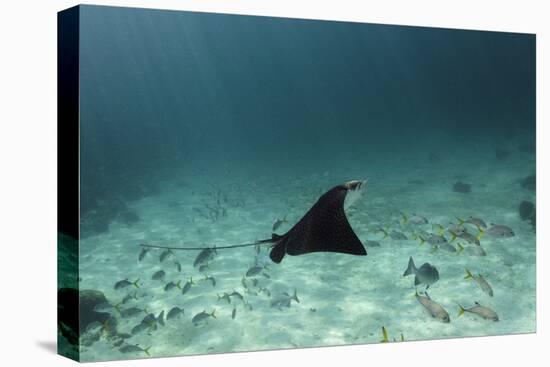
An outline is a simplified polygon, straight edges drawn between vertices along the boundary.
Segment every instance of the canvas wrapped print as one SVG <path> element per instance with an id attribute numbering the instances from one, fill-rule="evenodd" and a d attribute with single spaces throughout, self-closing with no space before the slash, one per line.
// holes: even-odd
<path id="1" fill-rule="evenodd" d="M 535 35 L 511 33 L 96 6 L 70 7 L 58 15 L 59 208 L 58 243 L 58 353 L 80 361 L 92 361 L 405 341 L 535 332 L 536 189 L 535 181 Z"/>

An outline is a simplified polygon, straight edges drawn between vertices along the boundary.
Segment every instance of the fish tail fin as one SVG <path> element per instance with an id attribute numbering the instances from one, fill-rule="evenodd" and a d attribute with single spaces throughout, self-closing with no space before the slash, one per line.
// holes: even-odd
<path id="1" fill-rule="evenodd" d="M 477 226 L 478 229 L 478 233 L 476 237 L 479 240 L 477 241 L 481 240 L 481 239 L 485 232 L 484 231 L 480 226 Z"/>
<path id="2" fill-rule="evenodd" d="M 122 303 L 122 301 L 119 302 L 113 306 L 119 313 L 121 312 L 120 307 L 120 306 Z"/>
<path id="3" fill-rule="evenodd" d="M 466 277 L 465 275 L 464 279 L 469 279 L 473 278 L 473 274 L 466 268 L 465 270 L 466 272 Z"/>
<path id="4" fill-rule="evenodd" d="M 458 317 L 462 316 L 464 314 L 465 310 L 460 304 L 458 304 L 459 308 L 459 310 Z"/>
<path id="5" fill-rule="evenodd" d="M 150 356 L 149 349 L 153 346 L 149 346 L 149 347 L 143 349 L 143 351 L 149 358 Z"/>
<path id="6" fill-rule="evenodd" d="M 189 280 L 190 284 L 192 284 L 194 285 L 196 283 L 193 282 L 192 275 L 190 278 L 190 282 Z"/>
<path id="7" fill-rule="evenodd" d="M 135 301 L 136 300 L 138 299 L 137 294 L 137 290 L 136 290 L 133 295 L 132 297 Z"/>
<path id="8" fill-rule="evenodd" d="M 271 260 L 277 264 L 281 262 L 286 253 L 286 246 L 284 242 L 279 242 L 273 246 L 269 255 Z"/>
<path id="9" fill-rule="evenodd" d="M 382 335 L 383 337 L 381 341 L 379 342 L 384 343 L 385 343 L 389 342 L 388 335 L 386 328 L 383 325 L 382 330 Z"/>
<path id="10" fill-rule="evenodd" d="M 297 290 L 295 287 L 294 291 L 294 295 L 293 293 L 292 300 L 293 298 L 296 302 L 300 303 L 300 299 L 299 301 L 297 294 Z"/>
<path id="11" fill-rule="evenodd" d="M 457 238 L 457 234 L 453 231 L 450 230 L 449 232 L 451 233 L 451 240 L 448 242 L 452 242 Z"/>
<path id="12" fill-rule="evenodd" d="M 406 214 L 403 212 L 400 213 L 402 217 L 403 224 L 406 224 L 408 222 L 408 218 Z"/>
<path id="13" fill-rule="evenodd" d="M 144 307 L 143 312 L 147 315 L 149 313 L 146 307 L 145 309 Z"/>
<path id="14" fill-rule="evenodd" d="M 403 333 L 400 333 L 400 341 L 403 342 L 405 341 Z"/>
<path id="15" fill-rule="evenodd" d="M 216 318 L 215 313 L 216 310 L 214 308 L 212 312 L 210 315 L 211 317 Z"/>
<path id="16" fill-rule="evenodd" d="M 437 229 L 438 235 L 442 236 L 444 234 L 444 230 L 443 226 L 439 225 L 441 224 L 434 223 L 436 224 L 432 224 L 432 230 Z"/>
<path id="17" fill-rule="evenodd" d="M 458 217 L 455 218 L 457 219 L 459 223 L 457 224 L 462 225 L 465 223 L 465 222 L 466 221 Z"/>
<path id="18" fill-rule="evenodd" d="M 461 253 L 464 249 L 464 247 L 459 243 L 457 243 L 458 251 L 457 250 L 457 255 Z"/>
<path id="19" fill-rule="evenodd" d="M 420 245 L 423 245 L 425 243 L 425 239 L 420 235 L 419 234 L 418 238 L 420 242 Z"/>
<path id="20" fill-rule="evenodd" d="M 383 239 L 387 238 L 389 234 L 388 233 L 384 228 L 380 228 L 378 231 L 378 232 L 382 232 L 384 234 Z"/>
<path id="21" fill-rule="evenodd" d="M 111 318 L 107 318 L 102 324 L 102 329 L 104 330 L 108 330 L 108 329 L 110 325 L 109 321 L 110 319 Z"/>
<path id="22" fill-rule="evenodd" d="M 181 290 L 182 289 L 181 286 L 181 280 L 180 280 L 176 283 L 176 287 Z"/>
<path id="23" fill-rule="evenodd" d="M 412 256 L 409 259 L 408 266 L 406 270 L 403 275 L 403 276 L 407 276 L 414 273 L 416 269 Z"/>
<path id="24" fill-rule="evenodd" d="M 139 288 L 138 281 L 139 283 L 140 278 L 138 278 L 133 282 L 131 283 L 137 288 Z"/>

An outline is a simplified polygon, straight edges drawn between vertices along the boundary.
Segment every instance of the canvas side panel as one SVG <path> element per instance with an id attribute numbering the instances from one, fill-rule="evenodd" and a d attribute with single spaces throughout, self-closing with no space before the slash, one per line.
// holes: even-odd
<path id="1" fill-rule="evenodd" d="M 57 317 L 58 335 L 58 353 L 64 356 L 79 361 L 79 322 L 78 299 L 79 209 L 79 32 L 79 7 L 74 7 L 58 13 L 58 123 L 58 237 L 58 313 Z"/>

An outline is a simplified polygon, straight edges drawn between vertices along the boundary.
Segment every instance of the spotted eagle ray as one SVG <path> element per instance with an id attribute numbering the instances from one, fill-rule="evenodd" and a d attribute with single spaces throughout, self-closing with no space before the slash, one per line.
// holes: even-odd
<path id="1" fill-rule="evenodd" d="M 317 201 L 308 211 L 289 231 L 282 235 L 272 234 L 272 238 L 245 244 L 211 247 L 217 250 L 251 246 L 262 244 L 268 244 L 273 245 L 269 256 L 273 262 L 280 263 L 286 254 L 294 256 L 317 252 L 333 252 L 364 256 L 367 255 L 365 248 L 353 230 L 346 217 L 345 210 L 361 197 L 367 186 L 367 181 L 354 180 L 334 187 L 321 196 Z M 173 247 L 142 244 L 139 246 L 175 250 L 204 250 L 206 247 Z"/>

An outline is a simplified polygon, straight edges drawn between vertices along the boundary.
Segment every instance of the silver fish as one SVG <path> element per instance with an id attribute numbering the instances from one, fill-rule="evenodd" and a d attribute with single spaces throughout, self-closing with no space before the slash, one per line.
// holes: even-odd
<path id="1" fill-rule="evenodd" d="M 491 225 L 493 226 L 484 231 L 482 229 L 481 234 L 485 233 L 490 236 L 492 237 L 499 238 L 507 238 L 515 236 L 515 234 L 511 228 L 507 226 L 503 225 Z"/>
<path id="2" fill-rule="evenodd" d="M 463 220 L 459 218 L 457 218 L 459 222 L 459 224 L 470 224 L 482 229 L 486 229 L 487 227 L 486 223 L 482 219 L 473 217 L 469 217 L 467 220 Z"/>
<path id="3" fill-rule="evenodd" d="M 204 280 L 205 281 L 210 281 L 212 285 L 212 286 L 216 286 L 216 279 L 212 276 L 206 276 Z"/>
<path id="4" fill-rule="evenodd" d="M 445 237 L 440 235 L 435 235 L 433 234 L 426 238 L 419 236 L 420 242 L 422 244 L 425 242 L 427 242 L 432 245 L 437 246 L 447 243 L 447 241 Z"/>
<path id="5" fill-rule="evenodd" d="M 152 275 L 152 280 L 162 280 L 164 279 L 166 274 L 163 270 L 160 270 L 156 272 Z"/>
<path id="6" fill-rule="evenodd" d="M 159 261 L 162 262 L 169 256 L 175 255 L 174 254 L 171 249 L 167 249 L 162 252 L 159 257 Z"/>
<path id="7" fill-rule="evenodd" d="M 133 294 L 131 293 L 127 294 L 120 303 L 125 304 L 128 302 L 133 299 L 133 300 L 137 300 L 138 299 L 137 295 L 137 291 L 136 290 Z"/>
<path id="8" fill-rule="evenodd" d="M 195 315 L 192 319 L 193 324 L 196 326 L 197 326 L 202 322 L 206 320 L 211 317 L 214 318 L 216 318 L 215 313 L 215 309 L 211 312 L 213 313 L 208 313 L 205 311 L 203 311 Z"/>
<path id="9" fill-rule="evenodd" d="M 282 309 L 282 307 L 290 307 L 291 305 L 291 300 L 293 300 L 299 303 L 301 302 L 298 298 L 296 289 L 294 289 L 294 292 L 292 296 L 285 292 L 280 296 L 274 299 L 270 302 L 270 306 L 275 308 Z"/>
<path id="10" fill-rule="evenodd" d="M 415 296 L 419 303 L 427 309 L 431 316 L 440 320 L 445 323 L 450 323 L 450 317 L 446 310 L 440 305 L 432 300 L 425 291 L 425 296 L 422 296 L 417 293 L 416 292 Z"/>
<path id="11" fill-rule="evenodd" d="M 230 297 L 234 297 L 232 296 L 239 298 L 242 302 L 244 299 L 244 297 L 239 292 L 235 291 L 234 291 L 230 294 L 229 295 Z"/>
<path id="12" fill-rule="evenodd" d="M 182 294 L 186 294 L 191 288 L 191 286 L 195 284 L 192 279 L 192 276 L 189 281 L 188 280 L 182 289 Z"/>
<path id="13" fill-rule="evenodd" d="M 466 249 L 467 253 L 471 255 L 480 256 L 486 256 L 486 253 L 482 246 L 467 246 Z"/>
<path id="14" fill-rule="evenodd" d="M 121 339 L 119 338 L 115 340 L 112 345 L 113 347 L 117 347 L 121 346 L 124 342 L 124 339 Z"/>
<path id="15" fill-rule="evenodd" d="M 440 249 L 448 252 L 455 253 L 457 252 L 456 248 L 448 243 L 442 243 L 444 244 L 434 246 L 435 249 Z"/>
<path id="16" fill-rule="evenodd" d="M 435 283 L 439 280 L 439 274 L 436 267 L 428 263 L 424 263 L 420 268 L 416 268 L 412 257 L 410 257 L 407 269 L 402 276 L 407 276 L 411 274 L 415 274 L 415 287 L 419 284 L 425 284 L 428 290 L 429 286 Z"/>
<path id="17" fill-rule="evenodd" d="M 499 318 L 496 312 L 489 308 L 484 306 L 482 306 L 477 302 L 475 302 L 475 306 L 474 306 L 470 308 L 466 309 L 459 305 L 459 316 L 463 315 L 465 311 L 466 312 L 472 313 L 477 315 L 485 319 L 495 321 L 499 321 Z"/>
<path id="18" fill-rule="evenodd" d="M 389 235 L 390 237 L 391 238 L 395 240 L 407 240 L 407 236 L 402 233 L 398 231 L 394 230 L 392 230 Z"/>
<path id="19" fill-rule="evenodd" d="M 133 328 L 132 327 L 131 334 L 134 335 L 141 333 L 152 326 L 146 323 L 142 322 Z"/>
<path id="20" fill-rule="evenodd" d="M 128 333 L 119 333 L 115 336 L 122 339 L 127 339 L 132 337 L 132 335 Z"/>
<path id="21" fill-rule="evenodd" d="M 130 307 L 130 308 L 119 310 L 121 309 L 118 309 L 121 316 L 121 317 L 125 318 L 134 316 L 139 314 L 142 312 L 148 313 L 147 312 L 146 310 L 135 307 Z"/>
<path id="22" fill-rule="evenodd" d="M 411 217 L 408 220 L 409 223 L 417 225 L 427 224 L 429 223 L 428 219 L 424 217 L 413 213 Z"/>
<path id="23" fill-rule="evenodd" d="M 450 226 L 446 229 L 446 233 L 447 231 L 452 237 L 454 232 L 454 236 L 459 236 L 464 233 L 468 231 L 466 227 L 460 224 L 455 224 Z"/>
<path id="24" fill-rule="evenodd" d="M 141 262 L 149 251 L 151 249 L 144 247 L 142 247 L 142 249 L 138 257 L 138 261 L 140 261 Z"/>
<path id="25" fill-rule="evenodd" d="M 95 330 L 103 327 L 103 325 L 102 323 L 98 321 L 94 321 L 87 325 L 84 331 L 84 332 L 89 333 L 93 332 Z"/>
<path id="26" fill-rule="evenodd" d="M 176 283 L 175 283 L 172 281 L 166 284 L 164 288 L 164 291 L 168 291 L 172 289 L 177 287 L 177 288 L 181 289 L 180 283 L 181 285 L 181 280 L 180 280 Z"/>
<path id="27" fill-rule="evenodd" d="M 476 281 L 476 282 L 482 290 L 482 291 L 492 297 L 493 295 L 493 290 L 489 283 L 486 280 L 481 274 L 474 275 L 467 269 L 465 269 L 467 275 L 463 278 L 466 279 L 472 279 Z"/>
<path id="28" fill-rule="evenodd" d="M 366 240 L 365 243 L 366 246 L 369 247 L 380 247 L 380 243 L 377 241 L 370 240 Z"/>
<path id="29" fill-rule="evenodd" d="M 142 323 L 143 323 L 151 327 L 155 324 L 156 324 L 156 318 L 154 314 L 152 313 L 150 313 L 146 315 L 142 321 Z"/>
<path id="30" fill-rule="evenodd" d="M 146 353 L 147 356 L 150 356 L 149 351 L 149 349 L 152 347 L 142 348 L 137 344 L 134 345 L 128 344 L 120 348 L 119 349 L 120 352 L 125 353 L 138 352 L 142 352 Z"/>
<path id="31" fill-rule="evenodd" d="M 103 303 L 96 304 L 93 309 L 96 312 L 107 312 L 111 313 L 114 312 L 115 308 L 115 306 L 114 306 L 108 302 L 101 302 Z"/>
<path id="32" fill-rule="evenodd" d="M 165 326 L 164 317 L 164 310 L 162 310 L 160 314 L 157 316 L 156 320 L 160 325 Z"/>
<path id="33" fill-rule="evenodd" d="M 246 273 L 246 277 L 252 277 L 257 275 L 265 269 L 263 268 L 265 267 L 256 265 L 252 267 L 248 269 L 248 270 Z"/>
<path id="34" fill-rule="evenodd" d="M 169 311 L 166 317 L 167 320 L 172 320 L 170 319 L 178 318 L 182 315 L 184 314 L 184 309 L 183 309 L 176 306 Z"/>
<path id="35" fill-rule="evenodd" d="M 126 279 L 119 281 L 115 283 L 114 288 L 116 290 L 128 287 L 128 286 L 133 285 L 137 288 L 139 288 L 138 281 L 139 281 L 139 277 L 136 281 L 132 282 L 130 282 L 126 277 Z"/>
<path id="36" fill-rule="evenodd" d="M 202 250 L 201 250 L 197 256 L 194 261 L 193 266 L 196 267 L 205 263 L 211 260 L 217 253 L 215 248 L 206 248 Z"/>
<path id="37" fill-rule="evenodd" d="M 473 244 L 477 246 L 481 246 L 479 238 L 468 232 L 464 232 L 460 233 L 451 232 L 452 237 L 450 242 L 454 242 L 455 238 L 460 238 L 471 244 Z"/>
<path id="38" fill-rule="evenodd" d="M 231 301 L 230 294 L 229 294 L 225 292 L 224 292 L 221 297 L 218 293 L 217 295 L 218 299 L 218 301 L 221 300 L 225 300 L 228 302 L 226 303 L 231 303 Z"/>

